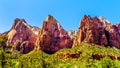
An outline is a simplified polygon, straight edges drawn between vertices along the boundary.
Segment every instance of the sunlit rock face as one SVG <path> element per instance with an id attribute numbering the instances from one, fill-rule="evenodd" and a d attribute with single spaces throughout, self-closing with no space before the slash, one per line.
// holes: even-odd
<path id="1" fill-rule="evenodd" d="M 120 48 L 120 24 L 113 25 L 109 24 L 106 28 L 106 32 L 109 44 L 110 45 L 112 45 L 118 48 Z"/>
<path id="2" fill-rule="evenodd" d="M 100 18 L 94 17 L 90 17 L 89 15 L 85 15 L 81 21 L 80 24 L 78 31 L 73 31 L 75 30 L 68 31 L 68 32 L 64 30 L 60 24 L 53 16 L 49 15 L 48 15 L 45 21 L 44 21 L 41 29 L 35 26 L 31 26 L 27 24 L 27 22 L 23 19 L 16 18 L 12 27 L 10 30 L 1 34 L 0 35 L 2 35 L 4 34 L 8 36 L 8 40 L 7 43 L 8 45 L 13 44 L 16 50 L 21 51 L 23 53 L 27 53 L 33 50 L 34 49 L 38 50 L 42 50 L 47 53 L 49 53 L 51 54 L 56 52 L 61 49 L 65 48 L 69 48 L 77 46 L 81 44 L 81 42 L 85 41 L 86 42 L 93 43 L 106 46 L 114 46 L 118 48 L 120 48 L 120 24 L 113 25 L 107 20 L 103 17 L 98 17 Z"/>
<path id="3" fill-rule="evenodd" d="M 120 48 L 120 24 L 113 25 L 107 20 L 103 17 L 98 18 L 96 17 L 91 18 L 90 16 L 85 15 L 80 24 L 80 26 L 74 39 L 73 47 L 76 46 L 80 45 L 82 41 L 83 42 L 84 41 L 97 44 L 108 46 L 114 46 L 118 48 Z"/>
<path id="4" fill-rule="evenodd" d="M 38 35 L 40 28 L 36 27 L 37 26 L 32 26 L 31 30 L 35 33 L 34 34 Z"/>
<path id="5" fill-rule="evenodd" d="M 25 20 L 24 19 L 20 19 L 16 18 L 14 21 L 14 23 L 10 31 L 9 31 L 7 35 L 8 35 L 8 39 L 7 43 L 8 45 L 13 44 L 16 48 L 16 50 L 18 50 L 24 53 L 27 53 L 34 49 L 36 40 L 37 38 L 37 33 L 36 34 L 34 29 L 34 31 L 31 29 L 35 28 L 27 24 Z M 37 28 L 36 31 L 37 32 Z"/>
<path id="6" fill-rule="evenodd" d="M 78 31 L 73 30 L 69 30 L 71 31 L 68 31 L 68 35 L 73 39 L 77 32 Z"/>
<path id="7" fill-rule="evenodd" d="M 110 25 L 110 21 L 107 20 L 102 16 L 99 17 L 100 23 L 101 21 L 104 27 L 106 27 L 109 23 Z"/>
<path id="8" fill-rule="evenodd" d="M 65 48 L 71 48 L 72 46 L 73 41 L 71 39 L 68 34 L 61 26 L 57 20 L 55 19 L 50 15 L 48 15 L 47 18 L 43 23 L 42 28 L 39 32 L 36 44 L 37 44 L 36 49 L 39 50 L 40 49 L 47 53 L 54 53 L 59 50 Z"/>

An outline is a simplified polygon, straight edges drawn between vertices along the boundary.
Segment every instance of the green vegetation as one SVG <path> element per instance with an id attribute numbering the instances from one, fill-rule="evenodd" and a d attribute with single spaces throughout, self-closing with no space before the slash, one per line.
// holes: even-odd
<path id="1" fill-rule="evenodd" d="M 7 46 L 6 43 L 8 37 L 5 35 L 1 35 L 0 38 L 0 68 L 10 68 L 8 67 L 12 68 L 16 68 L 16 66 L 14 67 L 10 67 L 15 65 L 15 61 L 21 56 L 20 52 L 19 52 L 15 50 L 13 52 L 13 45 L 11 45 Z M 9 65 L 10 65 L 10 66 L 9 67 Z"/>
<path id="2" fill-rule="evenodd" d="M 47 54 L 44 52 L 40 50 L 39 51 L 35 50 L 34 50 L 27 54 L 22 54 L 19 52 L 14 50 L 14 51 L 12 50 L 13 46 L 14 45 L 10 45 L 8 46 L 5 44 L 7 39 L 7 36 L 3 35 L 4 36 L 0 36 L 0 46 L 1 44 L 0 49 L 0 68 L 120 68 L 120 60 L 116 59 L 110 59 L 112 58 L 109 56 L 114 56 L 119 57 L 120 55 L 120 49 L 118 49 L 114 47 L 106 47 L 90 43 L 86 43 L 84 42 L 80 45 L 73 48 L 62 49 L 54 54 Z M 93 58 L 93 57 L 94 54 L 102 55 L 105 56 L 99 59 L 100 60 Z"/>

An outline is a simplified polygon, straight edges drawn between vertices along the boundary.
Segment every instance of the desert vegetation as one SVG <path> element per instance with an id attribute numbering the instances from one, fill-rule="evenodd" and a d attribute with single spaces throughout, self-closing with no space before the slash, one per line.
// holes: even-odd
<path id="1" fill-rule="evenodd" d="M 0 49 L 0 68 L 119 68 L 120 66 L 120 58 L 119 60 L 120 54 L 120 50 L 114 47 L 105 47 L 101 45 L 94 44 L 85 42 L 82 42 L 82 44 L 78 46 L 71 48 L 62 49 L 59 51 L 53 54 L 48 54 L 40 50 L 34 50 L 26 54 L 22 54 L 19 50 L 19 52 L 14 50 L 14 49 L 13 45 L 7 46 L 6 44 L 7 36 L 3 35 L 1 36 L 0 37 L 0 46 L 1 44 Z"/>

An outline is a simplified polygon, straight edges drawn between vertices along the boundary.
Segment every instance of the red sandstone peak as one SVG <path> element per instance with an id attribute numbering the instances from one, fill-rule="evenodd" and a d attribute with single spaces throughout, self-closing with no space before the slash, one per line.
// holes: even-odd
<path id="1" fill-rule="evenodd" d="M 8 34 L 8 39 L 7 44 L 10 45 L 8 44 L 13 44 L 16 48 L 17 50 L 21 51 L 21 49 L 23 53 L 27 53 L 32 50 L 34 49 L 35 44 L 37 36 L 32 30 L 33 27 L 32 27 L 29 25 L 27 23 L 24 19 L 20 19 L 16 18 L 14 21 L 14 23 L 11 29 L 8 33 L 7 36 Z"/>
<path id="2" fill-rule="evenodd" d="M 42 28 L 39 32 L 37 42 L 38 47 L 37 45 L 36 48 L 39 49 L 40 49 L 48 53 L 53 53 L 63 48 L 70 48 L 72 45 L 72 41 L 68 35 L 67 31 L 64 30 L 59 23 L 53 16 L 49 15 L 48 15 L 46 19 L 43 23 Z"/>
<path id="3" fill-rule="evenodd" d="M 104 28 L 101 21 L 96 17 L 91 18 L 90 16 L 85 15 L 80 24 L 80 26 L 75 38 L 74 41 L 73 47 L 76 46 L 80 45 L 82 43 L 80 42 L 86 41 L 92 43 L 100 44 L 105 45 L 107 45 L 108 44 L 106 36 L 104 30 Z"/>
<path id="4" fill-rule="evenodd" d="M 80 42 L 86 41 L 86 42 L 98 44 L 108 46 L 114 46 L 118 48 L 120 48 L 120 24 L 113 25 L 107 20 L 103 17 L 97 18 L 99 17 L 90 17 L 89 15 L 85 15 L 81 21 L 80 24 L 79 28 L 77 32 L 75 31 L 70 31 L 68 32 L 64 30 L 60 24 L 53 16 L 49 15 L 48 15 L 45 21 L 44 21 L 41 29 L 35 26 L 31 26 L 23 19 L 16 18 L 12 27 L 11 30 L 1 34 L 3 34 L 9 35 L 8 36 L 8 39 L 7 44 L 13 44 L 16 48 L 18 50 L 24 52 L 22 53 L 27 53 L 33 50 L 34 48 L 38 50 L 42 50 L 47 53 L 54 53 L 59 50 L 65 48 L 69 48 L 80 45 L 82 43 Z M 74 43 L 73 41 L 74 39 Z"/>
<path id="5" fill-rule="evenodd" d="M 12 27 L 12 29 L 19 29 L 19 27 L 24 27 L 31 28 L 31 26 L 27 24 L 25 20 L 23 19 L 16 18 L 14 21 L 14 23 Z"/>
<path id="6" fill-rule="evenodd" d="M 120 24 L 113 25 L 107 20 L 103 17 L 98 18 L 96 17 L 91 18 L 89 15 L 85 15 L 81 22 L 80 21 L 80 26 L 76 35 L 74 39 L 73 47 L 76 46 L 80 45 L 82 41 L 83 42 L 84 41 L 97 44 L 108 46 L 114 46 L 118 48 L 120 48 Z"/>
<path id="7" fill-rule="evenodd" d="M 107 26 L 105 30 L 106 30 L 108 40 L 109 44 L 109 45 L 114 46 L 118 48 L 120 48 L 120 27 L 119 26 L 120 24 L 115 25 L 111 25 L 111 24 Z"/>

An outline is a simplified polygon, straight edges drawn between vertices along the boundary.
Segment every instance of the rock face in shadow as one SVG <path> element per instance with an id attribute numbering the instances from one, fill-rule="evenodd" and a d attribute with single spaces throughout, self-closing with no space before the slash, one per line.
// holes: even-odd
<path id="1" fill-rule="evenodd" d="M 16 50 L 21 51 L 23 53 L 27 53 L 34 49 L 36 40 L 37 38 L 37 31 L 38 31 L 36 28 L 36 33 L 31 29 L 35 29 L 35 27 L 33 27 L 27 24 L 25 20 L 24 19 L 20 19 L 16 18 L 13 25 L 11 29 L 8 33 L 7 36 L 8 34 L 8 39 L 7 43 L 8 45 L 13 44 L 15 46 Z"/>
<path id="2" fill-rule="evenodd" d="M 72 41 L 68 34 L 61 26 L 56 19 L 55 19 L 50 15 L 49 14 L 47 18 L 43 23 L 42 28 L 39 32 L 37 40 L 37 41 L 36 45 L 37 43 L 36 49 L 39 50 L 40 49 L 47 53 L 54 53 L 59 50 L 65 48 L 71 48 L 73 43 L 73 39 Z"/>
<path id="3" fill-rule="evenodd" d="M 86 42 L 98 44 L 108 46 L 114 46 L 118 48 L 120 48 L 120 24 L 115 25 L 111 25 L 111 23 L 107 20 L 106 20 L 102 17 L 99 18 L 95 17 L 91 18 L 90 16 L 85 15 L 80 24 L 80 26 L 76 35 L 74 39 L 73 47 L 76 46 L 77 46 L 81 44 L 81 42 L 86 41 Z"/>

